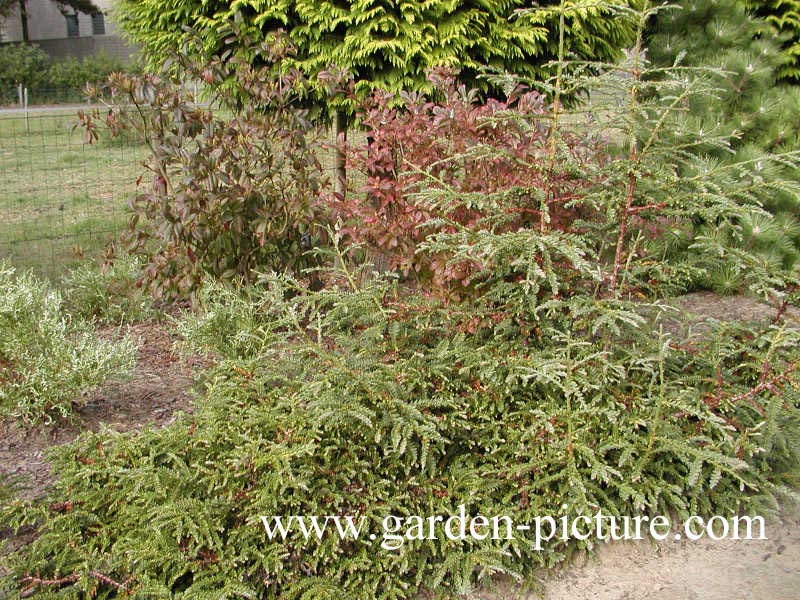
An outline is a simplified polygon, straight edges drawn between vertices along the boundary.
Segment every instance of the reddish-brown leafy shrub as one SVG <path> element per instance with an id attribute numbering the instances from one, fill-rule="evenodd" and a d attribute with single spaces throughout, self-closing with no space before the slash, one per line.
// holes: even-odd
<path id="1" fill-rule="evenodd" d="M 454 78 L 441 72 L 430 75 L 439 96 L 434 100 L 415 93 L 403 95 L 404 106 L 396 108 L 396 99 L 385 93 L 375 94 L 360 116 L 369 143 L 360 145 L 339 140 L 349 169 L 363 173 L 362 185 L 346 195 L 336 194 L 332 201 L 350 239 L 366 245 L 388 262 L 389 267 L 433 284 L 436 289 L 462 292 L 473 284 L 473 276 L 483 267 L 472 260 L 453 260 L 446 255 L 419 251 L 419 244 L 430 234 L 464 231 L 500 233 L 530 228 L 568 231 L 584 210 L 575 201 L 592 181 L 575 169 L 577 164 L 598 160 L 597 138 L 583 138 L 552 130 L 552 108 L 540 93 L 518 89 L 503 102 L 492 98 L 480 103 L 478 93 L 457 84 Z M 425 188 L 425 202 L 416 194 Z"/>
<path id="2" fill-rule="evenodd" d="M 325 222 L 317 199 L 326 178 L 315 152 L 322 132 L 296 104 L 304 79 L 297 73 L 281 73 L 279 63 L 289 50 L 278 41 L 253 48 L 254 64 L 224 56 L 209 63 L 193 62 L 196 76 L 214 89 L 223 89 L 233 76 L 250 99 L 241 106 L 236 97 L 227 96 L 230 106 L 214 109 L 193 103 L 178 85 L 154 76 L 132 77 L 116 74 L 108 80 L 115 104 L 104 118 L 112 133 L 133 128 L 143 136 L 152 150 L 144 165 L 152 174 L 151 182 L 139 178 L 140 193 L 131 204 L 132 216 L 125 240 L 127 250 L 141 259 L 143 267 L 139 281 L 149 286 L 156 297 L 185 297 L 193 295 L 205 276 L 250 281 L 258 271 L 298 271 L 310 264 L 307 252 L 315 243 L 318 224 Z M 82 115 L 88 138 L 96 136 L 95 123 L 90 116 Z"/>

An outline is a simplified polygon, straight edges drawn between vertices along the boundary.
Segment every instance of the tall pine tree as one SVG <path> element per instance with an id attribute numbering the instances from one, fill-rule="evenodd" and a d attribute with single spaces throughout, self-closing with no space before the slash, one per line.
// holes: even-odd
<path id="1" fill-rule="evenodd" d="M 723 149 L 710 143 L 695 150 L 719 161 L 732 163 L 754 157 L 761 151 L 778 152 L 796 150 L 800 137 L 800 89 L 780 82 L 781 69 L 786 67 L 790 59 L 782 49 L 782 37 L 768 22 L 749 12 L 745 0 L 683 0 L 678 7 L 664 9 L 652 23 L 648 43 L 648 57 L 655 66 L 668 67 L 676 63 L 686 67 L 686 77 L 711 77 L 717 90 L 716 96 L 698 98 L 687 105 L 677 118 L 688 120 L 709 139 L 732 136 L 729 149 Z M 760 248 L 766 260 L 785 268 L 791 268 L 798 263 L 800 243 L 800 207 L 797 196 L 789 191 L 778 191 L 765 184 L 758 200 L 774 219 L 766 215 L 762 221 L 741 224 L 741 229 L 728 234 L 740 237 L 743 246 Z M 776 174 L 754 160 L 752 176 L 754 186 L 771 180 Z M 727 276 L 724 265 L 720 265 L 720 280 L 711 285 L 721 290 L 736 288 Z M 694 72 L 691 67 L 708 67 L 722 69 L 722 73 L 710 76 L 707 71 Z M 712 223 L 705 223 L 705 234 L 720 235 Z M 793 170 L 780 175 L 800 181 L 800 172 Z"/>

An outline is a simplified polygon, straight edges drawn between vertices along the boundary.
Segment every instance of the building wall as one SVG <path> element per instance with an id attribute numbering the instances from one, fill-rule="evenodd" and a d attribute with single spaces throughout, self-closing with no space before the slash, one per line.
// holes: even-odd
<path id="1" fill-rule="evenodd" d="M 52 0 L 27 0 L 28 28 L 31 41 L 67 38 L 67 22 L 57 3 Z M 0 42 L 15 42 L 22 41 L 22 27 L 18 7 L 15 7 L 11 14 L 0 23 Z M 113 0 L 94 0 L 94 4 L 100 8 L 105 14 L 105 35 L 114 35 L 117 31 L 111 15 Z M 80 38 L 93 36 L 92 20 L 90 15 L 77 13 L 79 34 Z M 65 8 L 69 12 L 75 12 L 70 8 Z"/>
<path id="2" fill-rule="evenodd" d="M 104 13 L 105 34 L 94 35 L 91 15 L 77 13 L 79 37 L 68 37 L 67 20 L 54 0 L 27 0 L 29 39 L 40 47 L 54 59 L 69 57 L 82 58 L 93 55 L 101 51 L 112 57 L 127 60 L 134 50 L 118 35 L 118 30 L 113 20 L 113 8 L 114 0 L 94 0 L 94 4 Z M 23 38 L 21 21 L 16 7 L 9 17 L 4 20 L 0 19 L 0 42 L 5 43 L 21 42 Z M 68 8 L 67 12 L 75 12 Z"/>
<path id="3" fill-rule="evenodd" d="M 41 47 L 48 55 L 54 58 L 72 57 L 81 59 L 102 52 L 111 57 L 124 61 L 129 60 L 132 50 L 119 36 L 113 35 L 93 36 L 74 38 L 68 38 L 44 40 L 38 40 L 34 43 Z"/>

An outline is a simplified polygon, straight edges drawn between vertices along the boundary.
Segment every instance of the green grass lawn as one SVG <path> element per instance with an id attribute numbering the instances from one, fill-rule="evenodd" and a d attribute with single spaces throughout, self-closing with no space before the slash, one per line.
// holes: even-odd
<path id="1" fill-rule="evenodd" d="M 82 129 L 74 127 L 78 120 L 74 110 L 59 112 L 31 112 L 27 121 L 21 114 L 0 114 L 0 257 L 21 268 L 32 268 L 42 274 L 58 277 L 64 268 L 84 257 L 96 255 L 127 221 L 127 202 L 136 192 L 136 180 L 143 171 L 141 162 L 146 155 L 146 148 L 142 145 L 111 139 L 105 133 L 96 144 L 85 144 Z"/>
<path id="2" fill-rule="evenodd" d="M 144 173 L 143 188 L 149 186 L 150 178 L 141 164 L 149 152 L 145 145 L 131 141 L 131 136 L 114 139 L 101 127 L 100 140 L 92 144 L 85 143 L 83 129 L 76 127 L 78 121 L 76 108 L 57 112 L 31 111 L 27 120 L 21 113 L 0 113 L 0 258 L 22 269 L 32 268 L 39 274 L 58 280 L 66 268 L 97 255 L 124 227 L 128 218 L 128 202 L 137 192 L 136 180 Z M 333 134 L 327 134 L 319 148 L 323 168 L 333 179 L 335 152 L 328 146 L 334 142 Z M 364 182 L 358 173 L 350 172 L 351 184 L 356 188 Z M 364 143 L 363 132 L 351 131 L 351 140 Z"/>

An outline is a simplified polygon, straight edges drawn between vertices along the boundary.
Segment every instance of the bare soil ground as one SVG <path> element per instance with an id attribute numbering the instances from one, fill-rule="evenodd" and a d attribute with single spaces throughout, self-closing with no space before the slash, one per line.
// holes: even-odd
<path id="1" fill-rule="evenodd" d="M 767 541 L 666 540 L 657 545 L 649 542 L 603 544 L 592 559 L 586 558 L 572 565 L 545 575 L 541 585 L 545 600 L 800 600 L 800 518 L 793 512 L 767 524 Z M 130 326 L 126 331 L 139 342 L 138 367 L 132 379 L 108 384 L 82 401 L 73 423 L 65 426 L 27 430 L 11 424 L 0 424 L 0 472 L 16 474 L 28 480 L 21 496 L 30 498 L 42 495 L 53 478 L 45 457 L 46 448 L 73 440 L 84 430 L 106 426 L 121 431 L 137 430 L 147 426 L 162 427 L 173 421 L 177 411 L 192 411 L 193 370 L 203 365 L 200 360 L 181 361 L 173 350 L 173 336 L 166 325 L 146 323 Z M 708 320 L 762 321 L 771 317 L 772 311 L 751 298 L 722 298 L 710 293 L 698 293 L 683 297 L 677 303 L 684 313 L 667 323 L 668 330 L 675 333 L 706 328 Z M 542 596 L 535 593 L 525 592 L 515 585 L 501 582 L 498 589 L 476 595 L 483 600 L 533 600 Z M 793 307 L 788 317 L 800 323 L 800 311 Z M 104 335 L 115 335 L 111 329 Z"/>
<path id="2" fill-rule="evenodd" d="M 697 330 L 708 326 L 709 321 L 766 322 L 775 317 L 776 310 L 751 297 L 737 296 L 723 297 L 710 292 L 696 292 L 675 299 L 674 304 L 681 311 L 667 319 L 667 324 L 673 333 L 684 333 L 688 327 Z M 795 325 L 800 325 L 800 307 L 789 306 L 785 313 L 785 319 Z"/>
<path id="3" fill-rule="evenodd" d="M 22 486 L 21 497 L 30 498 L 42 495 L 52 480 L 45 454 L 48 448 L 73 441 L 83 430 L 96 431 L 104 426 L 120 431 L 131 431 L 147 426 L 160 427 L 169 424 L 177 411 L 191 412 L 191 391 L 193 379 L 193 361 L 181 361 L 173 350 L 173 338 L 166 324 L 144 323 L 127 326 L 121 333 L 131 335 L 138 345 L 136 370 L 132 378 L 111 382 L 76 402 L 75 418 L 71 422 L 54 426 L 40 426 L 32 429 L 8 422 L 0 422 L 0 472 L 12 475 L 19 479 Z M 117 329 L 105 329 L 100 335 L 111 337 L 118 334 Z"/>

